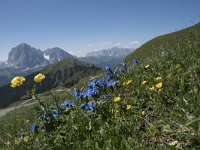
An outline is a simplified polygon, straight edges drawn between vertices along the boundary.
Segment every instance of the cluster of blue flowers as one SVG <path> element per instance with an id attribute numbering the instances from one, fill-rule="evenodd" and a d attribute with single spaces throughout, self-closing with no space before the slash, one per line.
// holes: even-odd
<path id="1" fill-rule="evenodd" d="M 82 104 L 80 105 L 83 110 L 88 110 L 93 111 L 95 106 L 96 106 L 96 102 L 92 101 L 86 104 Z"/>
<path id="2" fill-rule="evenodd" d="M 126 67 L 126 63 L 121 63 L 122 67 L 115 68 L 117 69 L 113 72 L 110 65 L 105 67 L 106 73 L 104 77 L 100 79 L 96 80 L 95 78 L 93 81 L 89 81 L 88 84 L 88 89 L 85 91 L 79 91 L 79 90 L 75 88 L 73 92 L 73 96 L 75 96 L 77 100 L 78 99 L 83 99 L 91 97 L 94 97 L 100 94 L 100 91 L 104 88 L 108 88 L 115 87 L 117 85 L 117 81 L 113 80 L 113 77 L 118 74 L 122 72 L 128 71 L 128 68 Z"/>
<path id="3" fill-rule="evenodd" d="M 77 100 L 84 99 L 88 99 L 89 97 L 93 97 L 100 96 L 100 93 L 103 89 L 108 88 L 112 88 L 116 86 L 118 82 L 114 80 L 114 76 L 115 76 L 120 73 L 128 71 L 128 68 L 126 67 L 126 63 L 122 62 L 124 63 L 121 63 L 122 67 L 120 67 L 116 68 L 114 72 L 112 70 L 110 65 L 109 65 L 105 67 L 106 73 L 104 77 L 100 79 L 94 79 L 93 81 L 89 81 L 88 84 L 88 89 L 85 91 L 81 91 L 75 88 L 72 94 L 76 99 Z M 69 100 L 65 100 L 63 103 L 59 104 L 58 110 L 49 110 L 51 117 L 56 118 L 58 118 L 61 113 L 62 115 L 62 108 L 72 108 L 76 106 L 75 103 L 75 101 Z M 87 103 L 81 103 L 79 107 L 86 111 L 94 111 L 94 109 L 97 103 L 95 101 L 91 101 Z M 49 122 L 51 119 L 49 115 L 50 114 L 42 114 L 39 118 L 43 120 L 45 122 Z M 37 132 L 40 127 L 36 124 L 33 124 L 31 127 L 30 132 Z M 138 57 L 137 57 L 133 60 L 134 64 L 138 64 Z M 28 135 L 28 132 L 25 132 L 20 134 L 20 137 Z M 102 94 L 101 99 L 105 99 L 108 98 L 108 95 L 103 95 Z"/>
<path id="4" fill-rule="evenodd" d="M 133 61 L 133 64 L 138 65 L 139 63 L 139 58 L 137 57 L 135 57 Z"/>

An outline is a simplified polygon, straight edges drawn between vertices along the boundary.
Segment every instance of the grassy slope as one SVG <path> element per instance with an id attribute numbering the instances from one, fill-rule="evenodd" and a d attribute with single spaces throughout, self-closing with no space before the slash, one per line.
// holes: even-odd
<path id="1" fill-rule="evenodd" d="M 200 93 L 200 39 L 195 36 L 196 30 L 191 35 L 190 39 L 186 38 L 184 39 L 188 44 L 183 48 L 176 48 L 176 52 L 171 48 L 166 50 L 164 54 L 147 61 L 145 59 L 145 64 L 150 64 L 149 69 L 144 69 L 144 64 L 140 63 L 139 65 L 131 66 L 129 72 L 118 75 L 113 79 L 119 81 L 118 86 L 113 89 L 106 89 L 109 96 L 106 100 L 100 99 L 101 95 L 94 99 L 100 102 L 96 107 L 94 112 L 83 111 L 77 107 L 68 111 L 68 113 L 58 119 L 59 124 L 56 125 L 56 130 L 45 136 L 41 130 L 39 134 L 33 135 L 33 140 L 16 145 L 13 142 L 14 137 L 22 131 L 26 131 L 28 124 L 21 124 L 21 130 L 13 131 L 13 129 L 17 124 L 11 120 L 6 120 L 7 117 L 10 118 L 9 114 L 3 117 L 1 121 L 5 126 L 11 124 L 12 126 L 1 131 L 0 137 L 4 136 L 5 147 L 8 140 L 12 144 L 7 144 L 8 148 L 25 149 L 31 145 L 30 149 L 37 149 L 41 148 L 52 149 L 60 149 L 64 148 L 75 149 L 146 149 L 200 149 L 199 134 L 199 117 L 200 113 L 199 109 L 200 105 L 199 101 Z M 161 75 L 163 84 L 161 91 L 156 88 L 154 91 L 150 91 L 149 88 L 159 82 L 153 78 Z M 26 113 L 26 108 L 19 111 L 23 112 L 18 121 L 25 120 L 30 116 Z M 122 101 L 118 103 L 113 103 L 113 98 L 120 95 L 122 97 Z M 81 89 L 83 82 L 87 84 L 87 81 L 82 80 L 77 86 Z M 132 110 L 126 110 L 126 104 L 132 105 Z M 131 79 L 132 83 L 126 86 L 122 85 Z M 144 80 L 148 82 L 144 85 L 140 84 Z M 37 111 L 33 111 L 36 119 L 37 117 Z M 72 98 L 70 95 L 63 96 L 72 99 Z M 5 134 L 11 134 L 11 138 Z M 156 51 L 163 51 L 163 48 Z M 63 102 L 64 98 L 59 99 Z M 117 114 L 116 110 L 120 111 Z M 94 100 L 92 97 L 90 100 Z"/>
<path id="2" fill-rule="evenodd" d="M 193 36 L 199 37 L 200 35 L 200 23 L 197 24 L 191 27 L 172 33 L 165 35 L 160 36 L 155 38 L 144 44 L 139 48 L 135 51 L 126 57 L 125 59 L 130 65 L 135 56 L 137 56 L 141 59 L 139 60 L 143 60 L 147 58 L 151 58 L 155 56 L 155 55 L 159 55 L 164 51 L 172 50 L 177 51 L 175 50 L 179 47 L 185 49 L 183 48 L 188 47 L 188 41 L 189 41 L 193 40 Z"/>

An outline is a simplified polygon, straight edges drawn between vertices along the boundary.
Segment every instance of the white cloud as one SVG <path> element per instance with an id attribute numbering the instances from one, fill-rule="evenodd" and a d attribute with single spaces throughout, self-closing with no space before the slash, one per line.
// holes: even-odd
<path id="1" fill-rule="evenodd" d="M 115 46 L 120 46 L 122 44 L 120 43 L 115 43 Z"/>
<path id="2" fill-rule="evenodd" d="M 139 44 L 140 42 L 136 40 L 132 41 L 131 41 L 127 44 L 132 45 Z"/>
<path id="3" fill-rule="evenodd" d="M 113 43 L 109 41 L 103 41 L 105 42 L 100 42 L 101 45 L 109 45 Z"/>
<path id="4" fill-rule="evenodd" d="M 105 45 L 109 45 L 113 42 L 104 42 Z"/>

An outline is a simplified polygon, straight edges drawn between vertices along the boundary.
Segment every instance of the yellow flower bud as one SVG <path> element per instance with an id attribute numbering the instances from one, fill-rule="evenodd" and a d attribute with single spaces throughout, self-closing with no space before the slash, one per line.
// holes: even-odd
<path id="1" fill-rule="evenodd" d="M 151 91 L 153 91 L 155 88 L 156 87 L 152 86 L 148 89 Z"/>
<path id="2" fill-rule="evenodd" d="M 145 65 L 144 68 L 146 69 L 150 67 L 150 65 Z"/>
<path id="3" fill-rule="evenodd" d="M 142 111 L 141 114 L 143 117 L 147 114 L 146 113 L 145 111 Z"/>
<path id="4" fill-rule="evenodd" d="M 119 96 L 114 98 L 114 102 L 118 102 L 121 101 L 121 97 Z"/>
<path id="5" fill-rule="evenodd" d="M 15 87 L 20 86 L 24 84 L 25 80 L 25 78 L 21 76 L 16 76 L 18 77 L 13 78 L 11 82 L 11 85 L 9 85 L 13 88 L 17 88 Z"/>
<path id="6" fill-rule="evenodd" d="M 142 81 L 142 85 L 146 84 L 147 81 Z"/>
<path id="7" fill-rule="evenodd" d="M 162 77 L 156 77 L 158 78 L 153 78 L 158 81 L 162 79 Z"/>
<path id="8" fill-rule="evenodd" d="M 128 80 L 126 83 L 126 85 L 128 85 L 132 83 L 132 80 Z"/>
<path id="9" fill-rule="evenodd" d="M 115 111 L 115 113 L 119 113 L 120 112 L 117 108 Z"/>
<path id="10" fill-rule="evenodd" d="M 44 75 L 40 73 L 39 75 L 38 73 L 38 75 L 34 77 L 34 81 L 38 83 L 45 79 L 45 75 Z"/>
<path id="11" fill-rule="evenodd" d="M 132 108 L 132 105 L 126 105 L 126 110 L 128 110 Z"/>
<path id="12" fill-rule="evenodd" d="M 158 88 L 162 88 L 162 82 L 160 82 L 156 84 L 157 89 Z"/>

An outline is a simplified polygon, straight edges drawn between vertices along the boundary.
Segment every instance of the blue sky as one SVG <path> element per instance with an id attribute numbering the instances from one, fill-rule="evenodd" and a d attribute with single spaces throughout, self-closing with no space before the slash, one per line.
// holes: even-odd
<path id="1" fill-rule="evenodd" d="M 98 50 L 115 46 L 124 47 L 137 47 L 149 40 L 159 35 L 179 30 L 192 25 L 200 21 L 200 0 L 0 0 L 0 60 L 6 60 L 9 51 L 18 44 L 24 42 L 42 50 L 56 46 L 79 56 L 83 56 L 86 52 Z"/>

